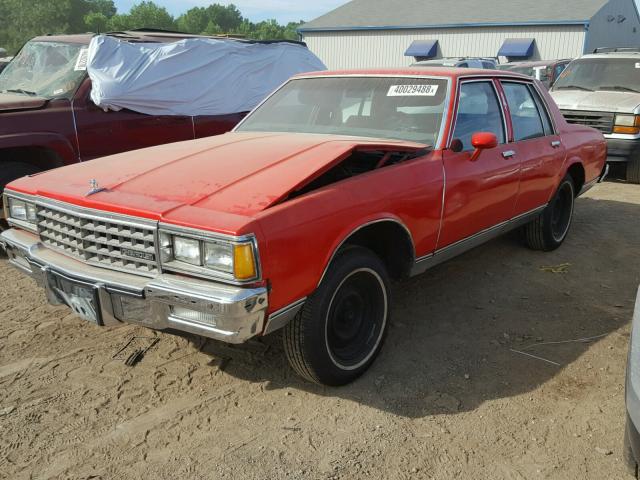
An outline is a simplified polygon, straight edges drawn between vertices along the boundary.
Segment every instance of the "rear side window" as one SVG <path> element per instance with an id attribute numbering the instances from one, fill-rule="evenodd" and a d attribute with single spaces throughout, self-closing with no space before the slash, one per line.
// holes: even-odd
<path id="1" fill-rule="evenodd" d="M 528 87 L 536 103 L 543 125 L 545 135 L 554 135 L 554 130 L 553 125 L 549 116 L 548 112 L 542 99 L 539 94 L 531 84 Z"/>
<path id="2" fill-rule="evenodd" d="M 527 84 L 521 83 L 509 83 L 505 82 L 502 84 L 506 96 L 511 116 L 515 141 L 521 141 L 541 137 L 545 135 L 541 114 L 538 110 L 538 106 Z"/>
<path id="3" fill-rule="evenodd" d="M 495 65 L 490 62 L 484 61 L 480 62 L 482 63 L 483 68 L 488 69 L 495 69 Z"/>
<path id="4" fill-rule="evenodd" d="M 471 143 L 471 138 L 474 133 L 481 132 L 492 132 L 497 136 L 499 143 L 505 143 L 504 125 L 502 113 L 495 90 L 491 82 L 468 82 L 461 85 L 456 123 L 453 138 L 462 142 L 464 150 L 473 150 Z"/>

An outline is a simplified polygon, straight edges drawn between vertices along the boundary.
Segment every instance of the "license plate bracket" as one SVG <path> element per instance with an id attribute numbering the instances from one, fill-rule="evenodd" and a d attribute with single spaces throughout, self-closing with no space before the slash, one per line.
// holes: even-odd
<path id="1" fill-rule="evenodd" d="M 98 294 L 98 289 L 95 285 L 68 277 L 60 273 L 50 270 L 47 274 L 47 282 L 50 289 L 58 299 L 69 307 L 79 316 L 83 319 L 91 323 L 98 325 L 103 325 L 101 315 L 100 302 Z"/>

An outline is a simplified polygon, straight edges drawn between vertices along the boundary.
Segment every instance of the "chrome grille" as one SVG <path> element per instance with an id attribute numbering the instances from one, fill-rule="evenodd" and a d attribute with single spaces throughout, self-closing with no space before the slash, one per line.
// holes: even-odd
<path id="1" fill-rule="evenodd" d="M 615 114 L 608 112 L 583 111 L 575 110 L 561 110 L 561 112 L 565 118 L 569 123 L 585 125 L 596 129 L 605 134 L 609 134 L 613 132 L 614 118 Z"/>
<path id="2" fill-rule="evenodd" d="M 155 228 L 141 225 L 133 225 L 129 222 L 78 214 L 60 209 L 60 210 L 47 206 L 38 206 L 38 230 L 41 240 L 45 245 L 64 252 L 89 264 L 121 271 L 129 271 L 148 276 L 154 276 L 158 271 L 155 247 Z"/>

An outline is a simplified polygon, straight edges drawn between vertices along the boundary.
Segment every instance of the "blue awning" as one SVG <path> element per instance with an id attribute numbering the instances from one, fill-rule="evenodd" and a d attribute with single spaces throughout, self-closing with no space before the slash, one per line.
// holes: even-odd
<path id="1" fill-rule="evenodd" d="M 507 38 L 504 42 L 498 53 L 498 56 L 511 57 L 528 58 L 533 55 L 535 38 Z"/>
<path id="2" fill-rule="evenodd" d="M 411 57 L 430 58 L 437 56 L 438 44 L 438 40 L 414 40 L 406 51 L 404 55 Z"/>

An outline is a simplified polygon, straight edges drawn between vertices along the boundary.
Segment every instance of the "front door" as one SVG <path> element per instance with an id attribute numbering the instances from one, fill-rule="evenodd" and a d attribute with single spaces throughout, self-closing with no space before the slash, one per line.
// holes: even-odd
<path id="1" fill-rule="evenodd" d="M 507 141 L 508 137 L 506 117 L 497 93 L 496 85 L 490 80 L 461 82 L 458 95 L 458 104 L 454 128 L 449 147 L 443 154 L 446 183 L 442 226 L 437 248 L 440 249 L 504 222 L 512 218 L 518 190 L 520 163 Z M 491 132 L 496 134 L 499 143 L 498 147 L 484 151 L 474 160 L 472 155 L 474 150 L 471 144 L 471 136 L 477 132 Z"/>
<path id="2" fill-rule="evenodd" d="M 87 79 L 77 93 L 73 103 L 73 111 L 75 119 L 81 160 L 89 160 L 94 158 L 166 143 L 194 139 L 194 129 L 191 117 L 183 116 L 160 116 L 148 115 L 128 110 L 114 111 L 104 111 L 95 105 L 90 98 L 91 81 Z"/>

